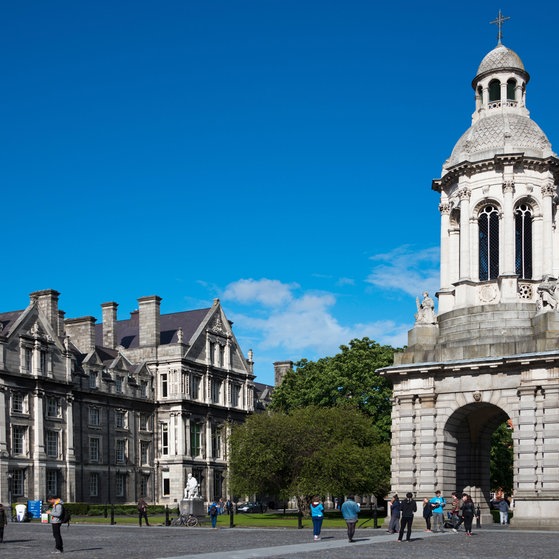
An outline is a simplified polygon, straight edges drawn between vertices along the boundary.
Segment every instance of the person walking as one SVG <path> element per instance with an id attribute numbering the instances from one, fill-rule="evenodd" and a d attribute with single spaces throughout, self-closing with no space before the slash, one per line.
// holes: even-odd
<path id="1" fill-rule="evenodd" d="M 423 501 L 423 517 L 425 521 L 426 525 L 426 532 L 431 532 L 431 530 L 432 507 L 430 502 L 428 498 L 424 498 Z"/>
<path id="2" fill-rule="evenodd" d="M 61 519 L 63 512 L 63 501 L 56 495 L 50 495 L 47 500 L 51 507 L 46 511 L 49 516 L 52 527 L 53 536 L 55 541 L 55 549 L 54 553 L 63 553 L 63 542 L 61 534 Z"/>
<path id="3" fill-rule="evenodd" d="M 347 497 L 347 500 L 341 505 L 341 512 L 343 517 L 346 522 L 348 539 L 350 543 L 354 542 L 353 536 L 354 537 L 356 525 L 358 520 L 358 515 L 360 511 L 360 505 L 354 501 L 354 496 L 352 495 Z"/>
<path id="4" fill-rule="evenodd" d="M 0 543 L 3 543 L 4 533 L 4 529 L 8 522 L 7 521 L 7 516 L 6 511 L 2 503 L 0 503 Z"/>
<path id="5" fill-rule="evenodd" d="M 467 536 L 472 536 L 472 529 L 473 519 L 475 515 L 475 506 L 472 500 L 470 495 L 464 493 L 462 499 L 462 504 L 460 509 L 465 531 Z"/>
<path id="6" fill-rule="evenodd" d="M 446 503 L 445 499 L 441 495 L 441 491 L 437 490 L 434 497 L 430 499 L 431 507 L 432 505 L 433 525 L 433 532 L 444 532 L 444 507 Z"/>
<path id="7" fill-rule="evenodd" d="M 138 502 L 137 505 L 139 524 L 140 528 L 142 525 L 142 519 L 146 520 L 145 521 L 146 526 L 150 526 L 148 519 L 147 512 L 148 507 L 147 503 L 143 497 L 141 497 Z"/>
<path id="8" fill-rule="evenodd" d="M 324 516 L 324 507 L 319 497 L 315 496 L 312 501 L 310 505 L 311 516 L 313 524 L 313 533 L 314 541 L 320 540 L 321 528 Z"/>
<path id="9" fill-rule="evenodd" d="M 395 494 L 390 502 L 390 519 L 389 526 L 387 531 L 392 534 L 393 534 L 399 531 L 400 523 L 401 503 L 397 494 Z"/>
<path id="10" fill-rule="evenodd" d="M 217 520 L 219 512 L 218 507 L 218 505 L 215 500 L 210 504 L 208 511 L 210 517 L 212 529 L 216 529 Z"/>
<path id="11" fill-rule="evenodd" d="M 406 495 L 406 499 L 401 503 L 401 514 L 400 529 L 398 539 L 399 542 L 402 542 L 404 532 L 407 527 L 406 541 L 411 541 L 411 534 L 414 514 L 417 510 L 417 506 L 416 502 L 413 498 L 413 494 L 409 491 Z"/>

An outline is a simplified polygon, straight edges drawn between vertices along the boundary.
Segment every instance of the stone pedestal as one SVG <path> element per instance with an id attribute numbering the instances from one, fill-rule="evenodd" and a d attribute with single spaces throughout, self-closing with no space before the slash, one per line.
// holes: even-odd
<path id="1" fill-rule="evenodd" d="M 185 515 L 192 514 L 196 516 L 205 516 L 206 512 L 203 499 L 198 497 L 197 498 L 187 499 L 181 499 L 179 506 L 179 510 L 181 515 Z"/>

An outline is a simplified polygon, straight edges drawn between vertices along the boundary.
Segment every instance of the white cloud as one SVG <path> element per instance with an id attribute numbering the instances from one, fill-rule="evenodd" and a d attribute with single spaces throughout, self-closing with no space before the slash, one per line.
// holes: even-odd
<path id="1" fill-rule="evenodd" d="M 302 357 L 312 359 L 337 353 L 340 345 L 346 344 L 352 339 L 366 336 L 380 343 L 394 343 L 398 346 L 405 344 L 407 327 L 397 325 L 390 321 L 382 321 L 343 326 L 334 316 L 332 310 L 336 303 L 336 298 L 332 293 L 316 292 L 303 293 L 298 295 L 294 292 L 300 288 L 295 284 L 284 284 L 279 281 L 266 279 L 259 280 L 247 279 L 230 284 L 225 290 L 222 299 L 252 305 L 256 303 L 269 308 L 248 314 L 244 312 L 229 311 L 228 315 L 234 321 L 239 337 L 249 338 L 257 344 L 253 347 L 259 354 L 276 354 L 275 361 L 287 358 L 297 360 Z"/>
<path id="2" fill-rule="evenodd" d="M 258 303 L 266 307 L 276 307 L 287 304 L 291 301 L 293 297 L 291 291 L 299 286 L 296 284 L 284 284 L 277 280 L 272 280 L 264 278 L 259 280 L 249 279 L 242 279 L 232 283 L 227 286 L 222 296 L 224 300 L 233 301 L 244 304 L 248 303 L 253 304 Z"/>
<path id="3" fill-rule="evenodd" d="M 409 245 L 404 245 L 388 253 L 372 256 L 371 260 L 379 262 L 373 268 L 366 281 L 371 284 L 382 288 L 402 291 L 412 296 L 416 296 L 426 290 L 434 294 L 439 288 L 439 248 L 435 247 L 418 250 Z"/>

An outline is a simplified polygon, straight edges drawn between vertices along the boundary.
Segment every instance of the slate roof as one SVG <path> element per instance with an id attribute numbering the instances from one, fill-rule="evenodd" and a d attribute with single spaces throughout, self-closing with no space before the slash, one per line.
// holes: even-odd
<path id="1" fill-rule="evenodd" d="M 178 342 L 177 330 L 182 327 L 183 335 L 183 342 L 188 343 L 197 329 L 205 318 L 210 310 L 210 308 L 193 310 L 160 315 L 160 344 L 165 345 Z M 116 339 L 116 344 L 122 346 L 127 349 L 139 347 L 139 311 L 133 311 L 128 319 L 124 320 L 117 320 L 115 325 Z M 103 346 L 103 324 L 95 324 L 96 346 Z"/>

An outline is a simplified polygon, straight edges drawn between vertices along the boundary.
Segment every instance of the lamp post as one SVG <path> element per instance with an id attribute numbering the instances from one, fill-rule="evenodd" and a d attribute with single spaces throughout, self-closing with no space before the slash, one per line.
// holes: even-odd
<path id="1" fill-rule="evenodd" d="M 12 500 L 12 482 L 13 474 L 9 471 L 7 475 L 8 483 L 8 498 L 9 510 L 10 518 L 13 522 Z"/>

